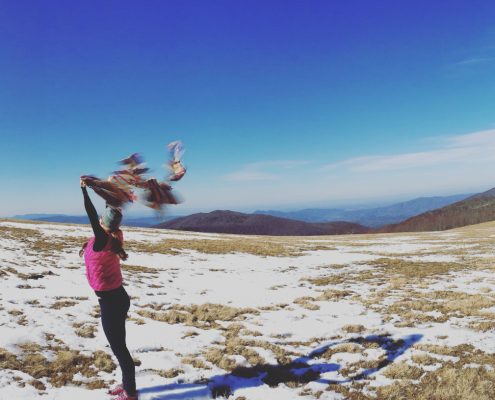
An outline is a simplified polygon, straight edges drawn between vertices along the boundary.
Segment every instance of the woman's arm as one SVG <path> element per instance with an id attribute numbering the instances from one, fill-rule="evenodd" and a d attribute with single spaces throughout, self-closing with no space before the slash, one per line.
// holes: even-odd
<path id="1" fill-rule="evenodd" d="M 81 181 L 81 187 L 83 194 L 84 198 L 84 202 L 85 208 L 93 230 L 95 237 L 95 242 L 93 248 L 94 251 L 101 251 L 105 246 L 108 240 L 108 235 L 100 225 L 98 215 L 94 206 L 91 200 L 87 191 L 86 185 Z"/>

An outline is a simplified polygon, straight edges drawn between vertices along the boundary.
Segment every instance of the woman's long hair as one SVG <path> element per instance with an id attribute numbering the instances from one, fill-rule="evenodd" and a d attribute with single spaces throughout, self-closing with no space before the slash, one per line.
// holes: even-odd
<path id="1" fill-rule="evenodd" d="M 123 247 L 123 244 L 119 234 L 122 231 L 118 230 L 117 231 L 111 232 L 109 234 L 111 242 L 111 251 L 118 255 L 120 259 L 124 261 L 127 260 L 128 256 Z M 84 243 L 79 251 L 79 255 L 81 258 L 84 254 L 84 253 L 89 241 L 88 241 Z"/>
<path id="2" fill-rule="evenodd" d="M 79 256 L 82 257 L 83 257 L 84 253 L 89 241 L 86 241 L 82 246 L 80 250 L 79 251 Z"/>
<path id="3" fill-rule="evenodd" d="M 128 256 L 123 247 L 123 244 L 121 238 L 121 231 L 119 230 L 110 233 L 111 239 L 111 251 L 118 255 L 120 259 L 124 261 L 127 260 Z"/>

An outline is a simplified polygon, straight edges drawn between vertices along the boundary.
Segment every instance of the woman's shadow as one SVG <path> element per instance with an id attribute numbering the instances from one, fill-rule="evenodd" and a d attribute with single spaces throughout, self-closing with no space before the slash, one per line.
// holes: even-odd
<path id="1" fill-rule="evenodd" d="M 423 335 L 414 334 L 398 339 L 394 339 L 388 335 L 373 335 L 332 342 L 314 350 L 306 356 L 298 358 L 287 364 L 279 365 L 263 364 L 250 367 L 240 367 L 227 374 L 217 375 L 204 380 L 191 383 L 178 383 L 144 388 L 139 390 L 140 396 L 155 400 L 198 400 L 232 396 L 237 389 L 266 385 L 275 387 L 281 383 L 296 385 L 300 385 L 312 382 L 317 382 L 327 384 L 340 384 L 364 379 L 393 363 L 397 358 L 406 352 L 409 348 L 422 339 Z M 384 349 L 386 357 L 373 368 L 367 369 L 351 377 L 340 380 L 333 380 L 321 378 L 321 374 L 340 370 L 341 365 L 334 363 L 312 363 L 311 361 L 319 358 L 328 350 L 334 346 L 346 343 L 375 344 Z"/>

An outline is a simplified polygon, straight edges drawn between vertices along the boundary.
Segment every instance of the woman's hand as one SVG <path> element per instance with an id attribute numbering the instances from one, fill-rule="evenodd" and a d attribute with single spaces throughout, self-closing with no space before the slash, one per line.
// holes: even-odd
<path id="1" fill-rule="evenodd" d="M 80 184 L 81 188 L 83 188 L 87 186 L 85 181 L 82 179 L 80 179 Z"/>

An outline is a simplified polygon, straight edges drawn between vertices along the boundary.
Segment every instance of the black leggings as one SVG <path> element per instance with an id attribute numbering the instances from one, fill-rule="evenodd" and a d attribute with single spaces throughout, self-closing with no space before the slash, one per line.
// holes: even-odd
<path id="1" fill-rule="evenodd" d="M 130 305 L 130 298 L 125 290 L 122 286 L 116 289 L 108 291 L 97 291 L 98 300 L 100 305 L 102 326 L 105 334 L 112 350 L 118 361 L 122 372 L 122 379 L 123 387 L 130 396 L 136 394 L 135 371 L 135 365 L 126 345 L 126 341 L 125 322 Z"/>

